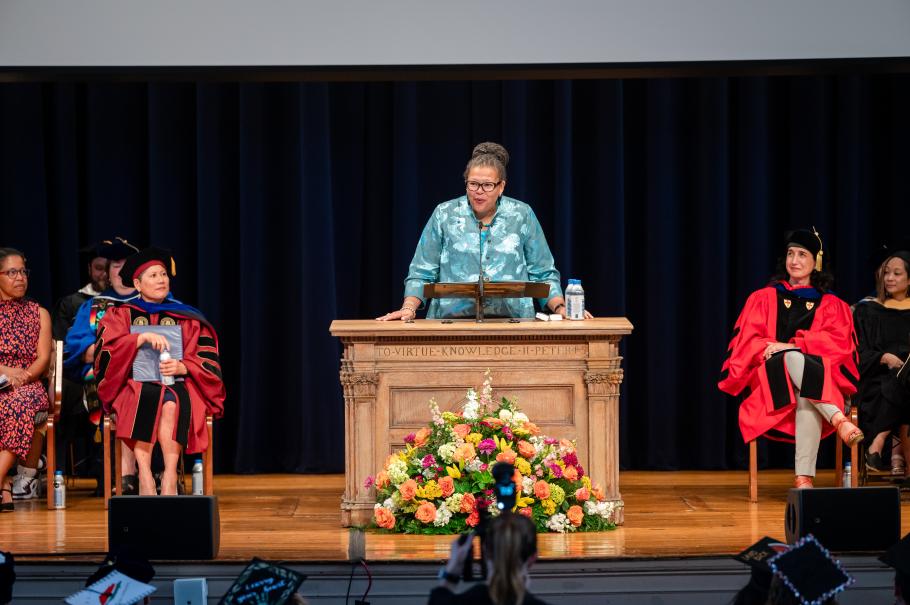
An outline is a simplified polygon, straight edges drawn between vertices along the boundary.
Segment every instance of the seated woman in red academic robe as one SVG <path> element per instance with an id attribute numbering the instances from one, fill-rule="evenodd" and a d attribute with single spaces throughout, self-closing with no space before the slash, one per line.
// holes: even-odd
<path id="1" fill-rule="evenodd" d="M 724 392 L 744 398 L 739 410 L 739 422 L 744 441 L 749 442 L 760 436 L 796 443 L 795 487 L 812 487 L 820 439 L 836 430 L 843 440 L 851 445 L 862 440 L 864 434 L 844 416 L 844 396 L 855 394 L 858 377 L 854 329 L 849 306 L 828 291 L 832 282 L 831 275 L 822 271 L 822 241 L 815 230 L 793 230 L 786 235 L 786 256 L 771 284 L 750 295 L 736 323 L 718 387 Z"/>
<path id="2" fill-rule="evenodd" d="M 209 446 L 205 418 L 207 414 L 221 417 L 225 393 L 222 379 L 216 332 L 200 311 L 173 299 L 170 294 L 170 279 L 174 274 L 174 263 L 169 251 L 149 247 L 127 259 L 120 272 L 125 282 L 130 279 L 141 296 L 107 310 L 99 324 L 95 361 L 95 372 L 98 396 L 107 411 L 116 413 L 117 437 L 126 441 L 135 453 L 138 466 L 140 495 L 153 495 L 157 492 L 151 469 L 151 453 L 155 443 L 160 443 L 165 466 L 161 481 L 161 495 L 177 495 L 177 467 L 182 451 L 192 454 L 203 451 Z M 159 380 L 134 376 L 134 363 L 140 348 L 153 349 L 155 355 L 165 350 L 177 352 L 178 343 L 168 341 L 167 336 L 148 330 L 147 326 L 172 326 L 178 326 L 182 339 L 182 357 L 159 362 Z"/>

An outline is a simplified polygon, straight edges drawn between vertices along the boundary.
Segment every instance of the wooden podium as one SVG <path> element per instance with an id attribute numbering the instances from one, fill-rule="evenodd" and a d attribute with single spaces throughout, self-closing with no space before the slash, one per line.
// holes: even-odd
<path id="1" fill-rule="evenodd" d="M 374 488 L 364 488 L 365 477 L 378 473 L 393 450 L 404 447 L 404 437 L 429 423 L 429 400 L 434 397 L 443 411 L 459 409 L 469 388 L 480 388 L 486 369 L 492 370 L 494 398 L 511 397 L 548 437 L 576 439 L 579 460 L 594 483 L 602 485 L 607 499 L 621 501 L 619 486 L 619 396 L 623 373 L 618 348 L 622 336 L 630 334 L 634 326 L 625 318 L 601 318 L 588 320 L 555 322 L 492 320 L 477 324 L 473 319 L 451 321 L 429 320 L 380 322 L 375 320 L 335 320 L 330 327 L 331 334 L 341 339 L 344 347 L 340 374 L 345 406 L 345 489 L 341 506 L 343 526 L 362 525 L 371 522 L 375 498 Z M 622 510 L 617 512 L 617 522 L 622 523 Z"/>

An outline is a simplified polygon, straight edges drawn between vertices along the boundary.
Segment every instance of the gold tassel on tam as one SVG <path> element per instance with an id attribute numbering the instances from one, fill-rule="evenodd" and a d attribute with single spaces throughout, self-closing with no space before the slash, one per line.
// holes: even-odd
<path id="1" fill-rule="evenodd" d="M 819 244 L 819 251 L 816 255 L 815 262 L 815 270 L 819 271 L 823 271 L 823 254 L 824 254 L 822 241 L 820 235 L 817 231 L 813 225 L 812 229 L 813 233 L 818 240 Z"/>

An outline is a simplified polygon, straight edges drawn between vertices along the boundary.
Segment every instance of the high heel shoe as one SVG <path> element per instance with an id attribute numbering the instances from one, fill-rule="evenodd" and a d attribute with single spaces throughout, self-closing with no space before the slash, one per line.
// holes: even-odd
<path id="1" fill-rule="evenodd" d="M 794 482 L 794 487 L 798 489 L 809 489 L 814 488 L 813 477 L 804 475 L 797 475 Z"/>
<path id="2" fill-rule="evenodd" d="M 0 494 L 5 492 L 10 494 L 11 502 L 4 502 L 0 503 L 0 513 L 10 512 L 14 512 L 15 506 L 12 500 L 12 493 L 11 489 L 5 488 L 0 489 Z"/>
<path id="3" fill-rule="evenodd" d="M 848 420 L 846 416 L 839 412 L 832 420 L 832 424 L 841 440 L 848 446 L 852 446 L 859 443 L 864 439 L 864 435 L 858 427 Z"/>

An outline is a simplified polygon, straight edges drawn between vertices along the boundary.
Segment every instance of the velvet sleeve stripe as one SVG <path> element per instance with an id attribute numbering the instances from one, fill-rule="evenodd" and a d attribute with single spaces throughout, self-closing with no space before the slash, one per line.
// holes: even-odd
<path id="1" fill-rule="evenodd" d="M 217 365 L 206 361 L 201 363 L 201 367 L 205 370 L 213 374 L 219 378 L 219 380 L 223 380 L 221 368 Z"/>
<path id="2" fill-rule="evenodd" d="M 220 358 L 217 352 L 211 351 L 198 351 L 196 356 L 206 359 L 210 360 L 220 365 Z"/>
<path id="3" fill-rule="evenodd" d="M 200 335 L 198 338 L 198 346 L 203 347 L 216 348 L 216 342 L 214 338 L 207 336 Z"/>
<path id="4" fill-rule="evenodd" d="M 859 378 L 852 373 L 847 366 L 842 365 L 840 368 L 842 375 L 852 384 L 858 389 L 859 385 Z"/>

